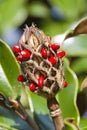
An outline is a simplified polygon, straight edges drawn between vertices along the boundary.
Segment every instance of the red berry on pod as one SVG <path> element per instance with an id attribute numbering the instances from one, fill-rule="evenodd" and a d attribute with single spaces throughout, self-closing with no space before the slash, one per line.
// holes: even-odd
<path id="1" fill-rule="evenodd" d="M 19 82 L 23 82 L 27 80 L 26 79 L 25 76 L 21 75 L 20 74 L 17 78 L 17 79 Z"/>
<path id="2" fill-rule="evenodd" d="M 33 93 L 36 89 L 36 84 L 32 82 L 31 82 L 29 86 L 30 89 Z"/>
<path id="3" fill-rule="evenodd" d="M 49 59 L 48 59 L 51 64 L 54 65 L 58 62 L 57 61 L 56 57 L 52 56 L 50 56 Z"/>
<path id="4" fill-rule="evenodd" d="M 22 58 L 19 54 L 16 58 L 16 59 L 18 62 L 22 62 Z"/>
<path id="5" fill-rule="evenodd" d="M 60 48 L 60 45 L 56 43 L 55 44 L 51 44 L 50 47 L 53 48 L 51 49 L 55 51 Z"/>
<path id="6" fill-rule="evenodd" d="M 22 50 L 21 53 L 22 57 L 26 59 L 29 58 L 30 58 L 31 54 L 31 52 L 27 50 Z"/>
<path id="7" fill-rule="evenodd" d="M 40 76 L 39 77 L 38 81 L 38 85 L 41 89 L 42 88 L 44 81 L 44 76 L 42 75 Z"/>
<path id="8" fill-rule="evenodd" d="M 46 48 L 42 48 L 40 52 L 43 58 L 47 58 L 48 54 L 47 49 Z"/>
<path id="9" fill-rule="evenodd" d="M 65 80 L 63 84 L 64 88 L 68 86 L 68 82 L 66 81 Z"/>
<path id="10" fill-rule="evenodd" d="M 62 51 L 57 52 L 57 56 L 60 58 L 64 57 L 66 53 L 64 53 L 66 52 L 62 50 Z"/>
<path id="11" fill-rule="evenodd" d="M 14 45 L 13 47 L 13 51 L 16 53 L 22 52 L 21 51 L 21 50 L 19 46 L 18 45 Z"/>

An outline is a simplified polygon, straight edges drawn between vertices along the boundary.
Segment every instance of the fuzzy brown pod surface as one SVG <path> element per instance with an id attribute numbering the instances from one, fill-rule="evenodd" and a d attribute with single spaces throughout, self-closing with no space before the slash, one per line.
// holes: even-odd
<path id="1" fill-rule="evenodd" d="M 53 43 L 51 42 L 51 38 L 50 36 L 46 36 L 43 32 L 33 25 L 30 27 L 26 26 L 26 27 L 23 34 L 19 40 L 18 45 L 13 46 L 13 50 L 16 56 L 16 58 L 20 65 L 21 66 L 22 74 L 18 76 L 18 81 L 22 82 L 29 87 L 32 92 L 44 97 L 49 98 L 49 97 L 53 97 L 57 94 L 59 90 L 67 86 L 65 84 L 66 82 L 64 76 L 63 64 L 62 57 L 66 56 L 65 55 L 65 51 L 61 50 L 57 50 L 61 47 L 60 46 L 58 43 Z"/>

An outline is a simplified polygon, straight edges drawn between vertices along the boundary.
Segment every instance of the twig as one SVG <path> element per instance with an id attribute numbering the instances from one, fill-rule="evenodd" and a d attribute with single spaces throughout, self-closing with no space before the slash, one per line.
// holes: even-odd
<path id="1" fill-rule="evenodd" d="M 61 110 L 60 111 L 59 105 L 55 97 L 51 97 L 53 98 L 48 98 L 47 101 L 47 105 L 50 111 L 50 114 L 53 120 L 54 126 L 55 126 L 55 130 L 64 130 L 64 123 L 63 122 Z"/>
<path id="2" fill-rule="evenodd" d="M 30 125 L 32 129 L 35 130 L 39 130 L 36 125 L 32 120 L 31 118 L 27 113 L 22 105 L 20 101 L 16 101 L 18 105 L 14 104 L 16 105 L 16 109 L 14 110 L 17 115 L 19 116 L 29 124 L 29 127 Z M 13 102 L 15 101 L 11 100 L 9 101 Z"/>
<path id="3" fill-rule="evenodd" d="M 11 104 L 8 104 L 7 105 L 6 100 L 4 96 L 0 94 L 0 105 L 8 109 L 8 110 L 12 110 L 13 111 L 20 117 L 28 123 L 30 127 L 34 130 L 39 130 L 35 123 L 34 122 L 31 118 L 27 113 L 22 105 L 18 99 L 18 101 L 13 99 L 9 98 L 9 103 Z"/>

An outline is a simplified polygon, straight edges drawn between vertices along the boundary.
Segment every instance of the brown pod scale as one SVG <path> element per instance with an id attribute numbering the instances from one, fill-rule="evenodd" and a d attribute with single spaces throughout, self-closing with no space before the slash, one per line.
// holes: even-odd
<path id="1" fill-rule="evenodd" d="M 35 93 L 42 96 L 47 98 L 50 97 L 54 97 L 58 92 L 58 91 L 64 87 L 64 74 L 63 67 L 62 58 L 57 56 L 58 50 L 54 51 L 51 47 L 51 43 L 52 44 L 50 36 L 46 36 L 43 32 L 33 25 L 30 27 L 26 26 L 26 27 L 22 36 L 19 40 L 19 42 L 18 44 L 22 52 L 24 51 L 22 50 L 27 50 L 26 52 L 29 51 L 30 55 L 27 52 L 27 54 L 25 53 L 25 57 L 27 57 L 28 58 L 23 58 L 22 62 L 19 62 L 20 64 L 23 75 L 25 75 L 26 79 L 25 83 L 29 86 L 32 84 L 30 83 L 34 83 L 36 87 L 33 93 Z M 21 55 L 21 51 L 20 54 L 18 55 Z M 30 56 L 28 57 L 27 55 L 28 55 Z"/>

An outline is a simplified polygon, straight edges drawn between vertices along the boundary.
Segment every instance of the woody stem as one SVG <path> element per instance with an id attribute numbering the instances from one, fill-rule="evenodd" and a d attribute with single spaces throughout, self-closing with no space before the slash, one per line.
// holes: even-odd
<path id="1" fill-rule="evenodd" d="M 21 103 L 20 102 L 19 100 L 18 103 L 18 108 L 14 111 L 24 120 L 31 126 L 33 130 L 38 130 L 37 126 L 36 125 L 32 120 L 25 110 Z"/>
<path id="2" fill-rule="evenodd" d="M 50 113 L 51 116 L 55 127 L 55 130 L 64 130 L 64 125 L 62 117 L 62 114 L 58 103 L 55 97 L 51 97 L 53 98 L 48 98 L 47 101 L 47 105 L 49 109 Z"/>

